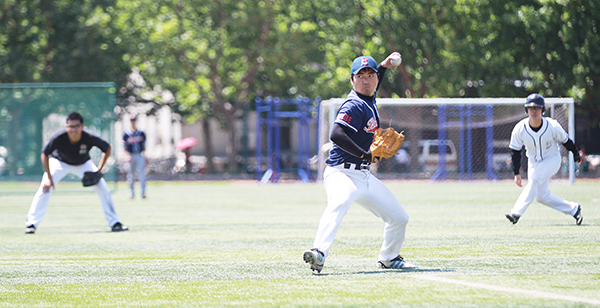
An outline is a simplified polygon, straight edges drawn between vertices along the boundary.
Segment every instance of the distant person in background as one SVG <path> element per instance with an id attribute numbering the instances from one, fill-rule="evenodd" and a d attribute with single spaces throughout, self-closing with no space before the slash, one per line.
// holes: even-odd
<path id="1" fill-rule="evenodd" d="M 586 151 L 585 146 L 582 145 L 579 151 L 581 158 L 580 162 L 578 163 L 578 167 L 584 172 L 588 172 L 589 170 L 589 162 L 587 159 L 586 155 Z"/>
<path id="2" fill-rule="evenodd" d="M 395 158 L 400 167 L 399 166 L 400 172 L 406 172 L 408 171 L 408 167 L 410 163 L 410 155 L 409 155 L 407 150 L 401 148 L 395 156 Z"/>
<path id="3" fill-rule="evenodd" d="M 26 221 L 25 234 L 34 234 L 39 224 L 45 216 L 49 203 L 50 197 L 56 185 L 67 175 L 71 173 L 79 177 L 83 177 L 84 173 L 88 171 L 94 172 L 102 170 L 111 152 L 111 145 L 99 137 L 83 129 L 83 118 L 79 113 L 73 112 L 67 116 L 66 129 L 61 130 L 54 134 L 42 150 L 41 157 L 42 164 L 45 172 L 41 184 L 32 201 Z M 113 232 L 127 231 L 128 227 L 121 224 L 115 209 L 110 190 L 107 185 L 105 179 L 101 178 L 97 185 L 90 186 L 98 195 L 107 221 Z M 98 167 L 92 162 L 89 152 L 94 146 L 100 149 L 102 153 Z"/>
<path id="4" fill-rule="evenodd" d="M 141 189 L 141 197 L 145 199 L 146 197 L 146 181 L 145 174 L 146 158 L 144 154 L 145 148 L 146 137 L 144 132 L 137 129 L 137 115 L 130 116 L 131 130 L 127 131 L 123 134 L 123 142 L 127 155 L 126 159 L 129 163 L 129 169 L 127 175 L 127 180 L 130 191 L 129 198 L 133 199 L 135 195 L 134 183 L 136 173 L 140 183 Z"/>

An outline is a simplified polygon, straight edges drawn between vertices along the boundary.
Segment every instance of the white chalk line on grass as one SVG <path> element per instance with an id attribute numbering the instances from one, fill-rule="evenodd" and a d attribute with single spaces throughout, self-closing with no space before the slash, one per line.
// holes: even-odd
<path id="1" fill-rule="evenodd" d="M 429 275 L 411 275 L 411 277 L 445 283 L 456 284 L 477 288 L 503 292 L 517 293 L 524 294 L 540 298 L 561 300 L 574 302 L 578 302 L 596 305 L 600 305 L 600 300 L 557 294 L 546 292 L 522 289 L 512 288 L 480 283 L 464 281 Z"/>

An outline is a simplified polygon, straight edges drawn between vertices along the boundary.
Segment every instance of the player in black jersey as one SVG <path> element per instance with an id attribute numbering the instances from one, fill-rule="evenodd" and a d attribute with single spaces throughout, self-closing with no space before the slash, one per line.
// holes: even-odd
<path id="1" fill-rule="evenodd" d="M 79 113 L 73 112 L 67 116 L 66 128 L 54 134 L 42 150 L 41 159 L 45 172 L 40 186 L 33 199 L 26 221 L 25 233 L 33 234 L 46 213 L 51 195 L 57 183 L 68 174 L 71 173 L 79 177 L 83 177 L 84 172 L 89 171 L 93 172 L 102 170 L 111 152 L 111 144 L 84 129 L 83 118 Z M 116 212 L 110 191 L 105 180 L 101 179 L 97 185 L 91 186 L 98 195 L 106 218 L 112 231 L 116 232 L 129 230 L 127 226 L 122 225 Z M 95 146 L 103 152 L 98 167 L 94 164 L 89 155 L 89 151 Z"/>

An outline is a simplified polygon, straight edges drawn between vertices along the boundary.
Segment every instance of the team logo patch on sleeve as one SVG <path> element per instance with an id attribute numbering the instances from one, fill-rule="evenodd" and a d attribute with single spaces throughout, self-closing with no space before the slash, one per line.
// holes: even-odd
<path id="1" fill-rule="evenodd" d="M 353 118 L 348 115 L 343 113 L 339 113 L 337 116 L 336 120 L 342 121 L 347 123 L 350 124 L 350 122 L 352 119 Z"/>
<path id="2" fill-rule="evenodd" d="M 367 125 L 364 129 L 367 133 L 374 133 L 377 131 L 378 127 L 378 125 L 376 119 L 373 117 L 368 120 Z"/>

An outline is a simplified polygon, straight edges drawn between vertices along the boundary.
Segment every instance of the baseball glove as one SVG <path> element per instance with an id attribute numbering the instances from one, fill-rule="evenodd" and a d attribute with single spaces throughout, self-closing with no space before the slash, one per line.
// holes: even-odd
<path id="1" fill-rule="evenodd" d="M 103 176 L 103 175 L 100 171 L 94 172 L 86 171 L 88 172 L 84 172 L 84 175 L 82 179 L 82 183 L 84 187 L 87 187 L 92 186 L 97 184 Z"/>
<path id="2" fill-rule="evenodd" d="M 389 127 L 390 128 L 384 129 L 379 128 L 376 132 L 372 143 L 370 147 L 370 150 L 372 158 L 372 162 L 377 162 L 383 158 L 389 158 L 393 156 L 397 153 L 401 146 L 405 138 L 403 132 L 397 133 L 393 128 Z"/>

